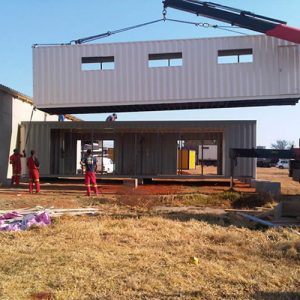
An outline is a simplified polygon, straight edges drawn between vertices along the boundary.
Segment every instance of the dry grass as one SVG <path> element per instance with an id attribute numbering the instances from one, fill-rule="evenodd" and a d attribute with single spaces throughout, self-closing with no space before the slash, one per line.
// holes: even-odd
<path id="1" fill-rule="evenodd" d="M 300 275 L 299 260 L 300 246 L 296 235 L 287 231 L 268 230 L 264 232 L 232 227 L 224 227 L 193 220 L 184 222 L 160 216 L 138 216 L 132 211 L 118 213 L 116 218 L 111 216 L 64 218 L 58 219 L 49 227 L 33 229 L 25 232 L 0 234 L 0 250 L 1 254 L 0 269 L 0 299 L 7 299 L 142 299 L 299 299 L 289 297 L 299 297 Z M 189 263 L 191 255 L 199 258 L 199 265 Z"/>
<path id="2" fill-rule="evenodd" d="M 86 206 L 100 207 L 101 215 L 97 217 L 66 217 L 54 220 L 53 225 L 43 228 L 34 228 L 25 232 L 0 234 L 0 299 L 22 300 L 61 299 L 73 300 L 120 299 L 292 299 L 300 299 L 299 289 L 300 283 L 300 237 L 287 230 L 274 230 L 258 231 L 232 226 L 227 218 L 217 214 L 201 212 L 193 207 L 213 206 L 222 207 L 250 207 L 263 205 L 273 200 L 266 197 L 261 197 L 253 192 L 230 192 L 223 188 L 190 186 L 170 186 L 160 187 L 161 192 L 170 190 L 169 194 L 160 193 L 152 194 L 148 191 L 156 191 L 158 187 L 154 185 L 127 192 L 117 186 L 102 186 L 103 194 L 97 198 L 89 198 L 82 196 L 85 188 L 64 189 L 43 191 L 41 195 L 28 196 L 27 190 L 0 192 L 0 209 L 11 209 L 38 205 L 70 208 Z M 278 174 L 274 177 L 270 168 L 259 172 L 262 179 L 280 180 L 287 194 L 300 193 L 300 183 L 293 184 L 286 174 Z M 177 210 L 170 208 L 160 211 L 152 208 L 157 205 L 162 207 L 169 206 L 176 206 Z M 190 257 L 198 257 L 199 264 L 191 263 Z"/>

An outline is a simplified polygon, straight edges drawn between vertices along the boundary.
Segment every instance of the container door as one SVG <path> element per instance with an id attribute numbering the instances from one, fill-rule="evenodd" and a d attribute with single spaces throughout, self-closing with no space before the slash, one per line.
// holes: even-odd
<path id="1" fill-rule="evenodd" d="M 281 95 L 288 94 L 298 94 L 300 91 L 300 79 L 299 70 L 300 66 L 299 62 L 300 60 L 299 56 L 300 56 L 299 46 L 295 45 L 288 46 L 278 46 L 279 56 L 279 77 L 280 93 Z"/>
<path id="2" fill-rule="evenodd" d="M 156 166 L 155 162 L 157 161 L 157 156 L 158 150 L 156 146 L 156 136 L 152 134 L 144 134 L 139 137 L 139 158 L 138 175 L 153 175 L 157 174 Z"/>

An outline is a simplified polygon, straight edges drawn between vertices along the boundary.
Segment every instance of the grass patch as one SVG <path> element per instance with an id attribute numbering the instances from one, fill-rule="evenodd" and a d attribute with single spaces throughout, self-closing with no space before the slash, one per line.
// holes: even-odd
<path id="1" fill-rule="evenodd" d="M 66 217 L 58 219 L 51 226 L 17 233 L 1 233 L 0 238 L 0 299 L 38 299 L 43 296 L 52 299 L 177 299 L 252 299 L 257 293 L 264 294 L 270 292 L 276 296 L 274 299 L 283 299 L 282 292 L 296 293 L 299 287 L 300 269 L 296 267 L 299 263 L 299 250 L 298 237 L 287 230 L 252 231 L 242 228 L 217 226 L 194 220 L 186 221 L 147 216 L 138 218 L 129 217 L 117 218 L 108 216 L 98 217 Z M 198 257 L 199 264 L 192 264 L 189 257 Z"/>
<path id="2" fill-rule="evenodd" d="M 233 208 L 252 208 L 264 206 L 267 207 L 272 207 L 274 203 L 274 199 L 268 194 L 261 194 L 255 193 L 249 194 L 232 191 L 224 191 L 226 192 L 212 194 L 196 193 L 181 194 L 161 195 L 121 195 L 106 197 L 81 197 L 79 200 L 81 206 L 100 206 L 104 204 L 111 204 L 130 207 L 148 209 L 157 206 L 190 206 L 203 207 L 210 206 L 208 207 Z"/>
<path id="3" fill-rule="evenodd" d="M 197 206 L 202 207 L 206 206 L 219 207 L 226 207 L 230 204 L 228 200 L 228 199 L 221 198 L 219 194 L 212 194 L 194 193 L 190 193 L 192 194 L 174 195 L 170 195 L 160 196 L 159 200 L 160 204 L 160 205 L 173 206 Z"/>
<path id="4" fill-rule="evenodd" d="M 241 198 L 241 193 L 233 191 L 228 191 L 221 193 L 219 196 L 220 199 L 226 200 L 231 202 L 231 203 L 236 201 Z"/>
<path id="5" fill-rule="evenodd" d="M 268 193 L 263 193 L 245 194 L 241 193 L 240 196 L 230 202 L 233 208 L 250 208 L 261 207 L 265 206 L 270 207 L 275 201 L 273 197 Z"/>
<path id="6" fill-rule="evenodd" d="M 257 193 L 249 194 L 232 191 L 225 191 L 225 192 L 213 194 L 208 194 L 198 193 L 179 195 L 168 195 L 160 197 L 160 203 L 164 205 L 175 206 L 200 206 L 220 207 L 227 208 L 231 207 L 236 208 L 252 208 L 266 206 L 271 206 L 274 204 L 274 200 L 272 196 L 268 194 L 261 194 Z"/>

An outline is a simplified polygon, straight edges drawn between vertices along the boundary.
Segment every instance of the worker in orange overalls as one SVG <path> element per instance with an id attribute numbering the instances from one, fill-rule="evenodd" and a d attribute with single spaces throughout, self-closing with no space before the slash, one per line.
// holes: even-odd
<path id="1" fill-rule="evenodd" d="M 33 180 L 35 183 L 36 193 L 39 193 L 40 191 L 39 171 L 39 162 L 36 156 L 35 155 L 35 151 L 33 150 L 31 150 L 31 155 L 27 160 L 27 165 L 29 172 L 29 193 L 33 193 Z"/>
<path id="2" fill-rule="evenodd" d="M 17 187 L 18 185 L 19 187 L 21 172 L 21 158 L 26 156 L 25 150 L 23 150 L 23 155 L 19 153 L 19 151 L 17 148 L 12 151 L 14 152 L 10 157 L 10 164 L 12 164 L 13 173 L 11 181 L 11 185 L 12 187 L 15 182 Z"/>
<path id="3" fill-rule="evenodd" d="M 85 183 L 87 191 L 87 196 L 90 196 L 91 194 L 91 187 L 90 183 L 92 183 L 94 192 L 95 192 L 95 195 L 98 195 L 98 190 L 96 180 L 96 175 L 95 173 L 97 169 L 97 161 L 95 157 L 94 158 L 90 149 L 88 149 L 85 156 L 80 162 L 80 163 L 82 167 L 85 167 Z"/>

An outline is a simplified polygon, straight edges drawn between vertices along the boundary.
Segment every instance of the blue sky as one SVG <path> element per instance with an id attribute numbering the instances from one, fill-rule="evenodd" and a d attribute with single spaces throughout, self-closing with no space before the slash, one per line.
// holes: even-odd
<path id="1" fill-rule="evenodd" d="M 67 0 L 0 0 L 1 13 L 0 24 L 0 45 L 1 49 L 0 62 L 0 83 L 8 86 L 32 97 L 32 53 L 31 46 L 35 43 L 63 43 L 71 40 L 96 34 L 107 32 L 161 18 L 162 14 L 162 5 L 161 0 Z M 294 141 L 297 147 L 300 136 L 300 103 L 294 106 L 246 108 L 210 109 L 160 112 L 118 113 L 118 120 L 236 120 L 240 119 L 251 120 L 257 120 L 257 144 L 267 146 L 279 139 L 285 139 L 289 141 Z M 212 36 L 224 36 L 236 34 L 216 29 L 205 29 L 189 25 L 176 24 L 167 22 L 148 26 L 109 37 L 98 41 L 102 43 L 111 42 L 187 38 L 198 38 Z M 300 20 L 299 16 L 300 6 L 300 0 L 253 0 L 249 1 L 231 0 L 213 0 L 217 3 L 253 12 L 259 14 L 287 21 L 288 25 L 300 28 Z M 222 24 L 213 20 L 195 16 L 191 14 L 168 8 L 168 17 L 197 22 L 207 22 L 211 24 Z M 85 120 L 105 120 L 107 114 L 77 115 Z M 239 30 L 246 33 L 257 34 L 244 30 Z"/>

